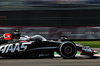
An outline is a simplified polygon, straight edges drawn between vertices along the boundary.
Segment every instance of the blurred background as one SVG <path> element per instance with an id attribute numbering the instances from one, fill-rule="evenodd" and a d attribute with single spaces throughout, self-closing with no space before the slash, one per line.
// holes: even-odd
<path id="1" fill-rule="evenodd" d="M 16 6 L 15 5 L 17 6 L 21 5 L 24 6 L 28 6 L 41 5 L 41 6 L 44 5 L 49 5 L 62 4 L 86 4 L 84 5 L 91 4 L 100 4 L 100 0 L 0 0 L 0 5 L 7 5 L 5 6 L 12 5 Z"/>
<path id="2" fill-rule="evenodd" d="M 0 26 L 100 26 L 100 0 L 0 0 Z"/>
<path id="3" fill-rule="evenodd" d="M 49 39 L 56 39 L 60 37 L 58 36 L 66 36 L 70 39 L 100 39 L 99 32 L 100 34 L 100 0 L 0 0 L 0 28 L 1 34 L 5 33 L 6 32 L 12 32 L 14 31 L 10 29 L 10 27 L 16 29 L 16 28 L 20 29 L 21 32 L 26 32 L 26 34 L 31 35 L 39 34 L 44 36 Z M 69 27 L 63 27 L 65 26 L 71 26 Z M 73 26 L 77 26 L 78 27 L 73 27 Z M 25 27 L 22 28 L 22 26 L 23 26 Z M 87 27 L 82 27 L 85 26 Z M 9 26 L 9 31 L 8 29 Z M 97 25 L 97 29 L 96 27 Z M 21 29 L 20 27 L 21 26 Z M 43 27 L 40 27 L 41 26 Z M 92 27 L 93 26 L 95 27 Z M 31 27 L 33 28 L 30 28 Z"/>

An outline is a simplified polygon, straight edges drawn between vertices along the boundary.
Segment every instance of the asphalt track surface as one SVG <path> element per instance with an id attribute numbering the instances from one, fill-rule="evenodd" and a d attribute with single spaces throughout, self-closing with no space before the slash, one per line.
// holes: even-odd
<path id="1" fill-rule="evenodd" d="M 100 59 L 66 59 L 58 58 L 54 58 L 52 59 L 0 59 L 0 66 L 100 66 Z"/>
<path id="2" fill-rule="evenodd" d="M 84 57 L 78 57 L 74 59 L 64 59 L 60 57 L 52 58 L 38 59 L 4 59 L 0 58 L 0 66 L 100 66 L 100 58 L 95 59 L 91 59 L 88 57 L 82 56 Z"/>

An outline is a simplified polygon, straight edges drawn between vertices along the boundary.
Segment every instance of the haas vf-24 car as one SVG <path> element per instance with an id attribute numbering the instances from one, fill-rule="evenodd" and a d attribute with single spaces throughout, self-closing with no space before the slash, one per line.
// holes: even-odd
<path id="1" fill-rule="evenodd" d="M 82 47 L 79 46 L 70 41 L 64 41 L 58 40 L 60 41 L 48 40 L 43 37 L 44 36 L 39 35 L 31 36 L 26 38 L 25 36 L 26 39 L 20 39 L 24 37 L 22 37 L 19 35 L 17 35 L 19 36 L 13 34 L 13 37 L 14 37 L 18 36 L 16 37 L 19 39 L 13 38 L 10 40 L 9 40 L 5 41 L 7 40 L 1 41 L 0 40 L 1 45 L 0 43 L 0 56 L 4 58 L 6 57 L 7 58 L 53 58 L 54 56 L 54 52 L 56 52 L 60 55 L 62 56 L 60 57 L 67 58 L 74 58 L 77 52 L 78 51 L 82 51 Z"/>

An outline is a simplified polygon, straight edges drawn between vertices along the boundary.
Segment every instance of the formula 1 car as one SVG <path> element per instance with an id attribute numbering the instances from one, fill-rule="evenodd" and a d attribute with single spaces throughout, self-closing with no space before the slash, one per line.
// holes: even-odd
<path id="1" fill-rule="evenodd" d="M 71 41 L 66 41 L 68 40 L 62 41 L 62 39 L 58 41 L 50 40 L 45 39 L 43 36 L 39 35 L 37 35 L 29 37 L 28 36 L 24 38 L 26 38 L 27 39 L 22 39 L 25 37 L 24 36 L 22 37 L 18 34 L 20 33 L 16 33 L 14 34 L 13 32 L 13 37 L 15 37 L 10 40 L 5 40 L 2 42 L 1 40 L 0 44 L 1 42 L 0 47 L 0 56 L 4 58 L 6 57 L 7 58 L 53 58 L 54 56 L 54 52 L 57 52 L 60 56 L 61 54 L 61 57 L 65 59 L 68 58 L 74 58 L 77 52 L 78 51 L 82 51 L 82 54 L 87 55 L 92 55 L 96 53 L 96 52 L 92 50 L 90 52 L 90 48 L 87 50 L 86 51 L 87 47 L 85 47 L 79 44 L 75 44 Z"/>

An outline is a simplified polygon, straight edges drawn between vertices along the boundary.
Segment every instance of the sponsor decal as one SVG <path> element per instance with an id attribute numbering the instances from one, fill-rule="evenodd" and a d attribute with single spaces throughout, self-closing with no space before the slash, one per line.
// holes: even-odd
<path id="1" fill-rule="evenodd" d="M 50 54 L 39 54 L 39 57 L 50 56 Z"/>
<path id="2" fill-rule="evenodd" d="M 0 46 L 0 53 L 10 53 L 19 52 L 27 49 L 29 47 L 26 45 L 32 44 L 29 42 L 25 43 L 20 43 L 12 44 L 8 44 Z"/>

